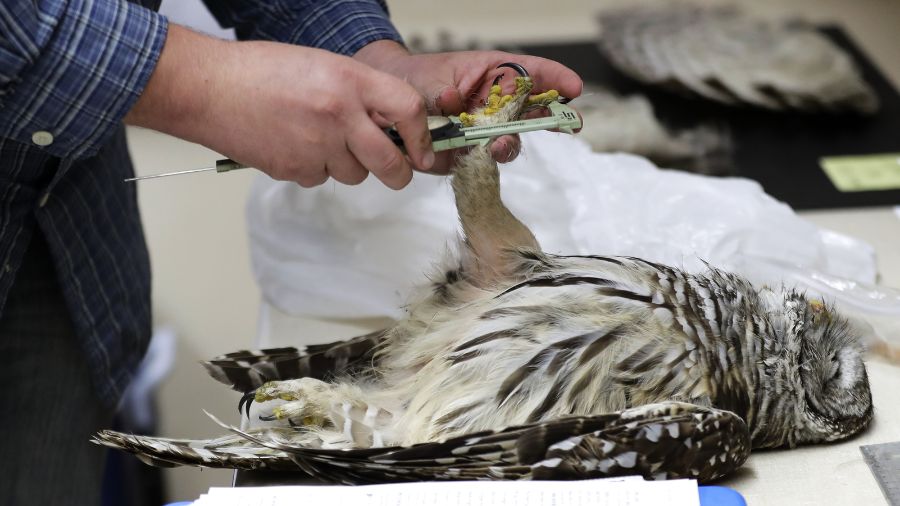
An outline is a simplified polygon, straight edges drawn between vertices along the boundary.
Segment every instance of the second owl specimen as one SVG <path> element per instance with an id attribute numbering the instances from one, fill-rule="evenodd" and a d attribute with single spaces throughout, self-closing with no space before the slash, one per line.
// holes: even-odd
<path id="1" fill-rule="evenodd" d="M 452 182 L 464 235 L 458 256 L 408 305 L 408 316 L 390 329 L 332 345 L 228 354 L 205 364 L 215 378 L 247 393 L 241 405 L 264 401 L 262 419 L 281 420 L 284 427 L 255 429 L 208 441 L 167 440 L 102 431 L 96 441 L 138 454 L 152 463 L 251 468 L 299 468 L 324 479 L 348 483 L 432 479 L 557 479 L 636 474 L 651 478 L 693 477 L 709 481 L 740 467 L 752 448 L 778 447 L 838 440 L 855 434 L 869 424 L 873 413 L 861 342 L 844 319 L 822 302 L 784 288 L 755 287 L 741 277 L 712 268 L 701 275 L 631 257 L 551 255 L 543 252 L 531 232 L 509 212 L 500 199 L 498 169 L 486 146 L 462 156 Z M 533 81 L 523 76 L 499 112 L 475 114 L 477 126 L 516 119 L 526 108 Z"/>

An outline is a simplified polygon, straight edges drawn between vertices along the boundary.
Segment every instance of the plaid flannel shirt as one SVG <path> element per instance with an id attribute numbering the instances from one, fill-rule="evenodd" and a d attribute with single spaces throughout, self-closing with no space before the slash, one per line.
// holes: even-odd
<path id="1" fill-rule="evenodd" d="M 136 185 L 124 185 L 122 180 L 133 175 L 121 120 L 138 98 L 155 67 L 167 34 L 167 20 L 156 12 L 159 0 L 3 0 L 0 4 L 0 313 L 33 233 L 43 233 L 51 249 L 58 278 L 83 349 L 92 366 L 97 393 L 111 406 L 116 404 L 145 351 L 151 331 L 150 266 L 137 206 Z M 234 26 L 240 39 L 264 39 L 317 47 L 349 55 L 370 42 L 383 39 L 400 40 L 382 0 L 205 0 L 222 26 Z"/>

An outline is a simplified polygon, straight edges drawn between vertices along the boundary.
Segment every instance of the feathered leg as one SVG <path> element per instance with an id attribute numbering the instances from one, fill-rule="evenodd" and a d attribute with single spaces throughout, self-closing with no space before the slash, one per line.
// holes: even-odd
<path id="1" fill-rule="evenodd" d="M 500 198 L 499 172 L 497 163 L 492 159 L 489 145 L 475 147 L 468 153 L 460 157 L 453 175 L 452 183 L 459 217 L 462 225 L 468 250 L 463 256 L 463 270 L 472 284 L 484 288 L 491 287 L 499 281 L 508 278 L 513 274 L 508 253 L 520 249 L 540 250 L 540 246 L 530 230 L 507 209 Z M 515 94 L 501 97 L 499 85 L 493 87 L 488 106 L 466 117 L 474 126 L 480 126 L 515 120 L 528 102 L 528 94 L 534 85 L 529 78 L 518 77 Z M 506 105 L 495 108 L 491 106 L 491 101 Z"/>

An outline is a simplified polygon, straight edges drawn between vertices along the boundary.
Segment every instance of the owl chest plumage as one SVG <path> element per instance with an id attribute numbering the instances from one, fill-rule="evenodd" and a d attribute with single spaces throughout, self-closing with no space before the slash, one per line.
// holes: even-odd
<path id="1" fill-rule="evenodd" d="M 746 413 L 753 396 L 741 364 L 756 361 L 756 353 L 742 343 L 762 331 L 766 322 L 748 320 L 741 308 L 751 303 L 742 284 L 730 285 L 728 279 L 690 275 L 671 268 L 636 259 L 616 257 L 558 257 L 543 255 L 522 258 L 522 276 L 517 282 L 492 291 L 474 288 L 451 278 L 451 282 L 436 285 L 434 296 L 412 310 L 406 328 L 398 328 L 388 339 L 380 360 L 381 380 L 378 387 L 389 399 L 400 400 L 404 413 L 399 424 L 411 440 L 423 440 L 510 424 L 528 423 L 566 416 L 609 412 L 663 400 L 679 400 L 707 406 L 725 403 L 727 408 Z"/>

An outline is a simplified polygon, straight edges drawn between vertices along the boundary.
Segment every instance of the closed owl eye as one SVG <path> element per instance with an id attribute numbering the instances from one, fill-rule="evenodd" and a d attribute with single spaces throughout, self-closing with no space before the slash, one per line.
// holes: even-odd
<path id="1" fill-rule="evenodd" d="M 827 379 L 825 383 L 830 383 L 836 380 L 840 376 L 841 370 L 840 362 L 836 355 L 831 357 L 831 373 Z"/>

